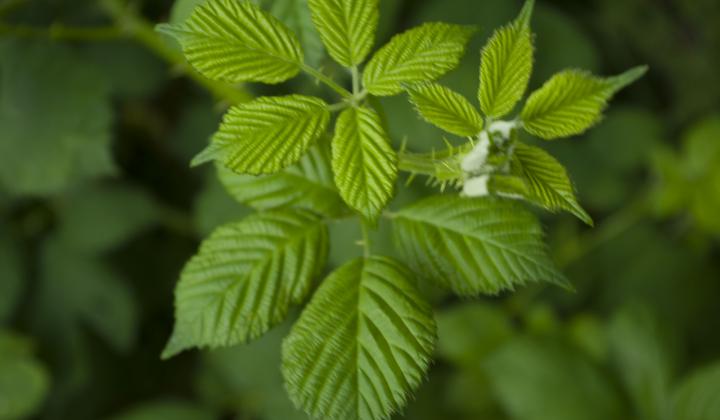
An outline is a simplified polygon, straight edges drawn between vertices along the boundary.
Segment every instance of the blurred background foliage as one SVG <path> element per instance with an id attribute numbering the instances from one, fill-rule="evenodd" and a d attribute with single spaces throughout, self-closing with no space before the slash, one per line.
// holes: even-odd
<path id="1" fill-rule="evenodd" d="M 249 212 L 230 197 L 212 169 L 190 170 L 187 161 L 207 143 L 229 101 L 292 89 L 318 93 L 320 88 L 305 78 L 275 87 L 234 87 L 207 82 L 183 64 L 176 45 L 151 31 L 155 22 L 184 19 L 201 0 L 162 0 L 126 2 L 115 0 L 0 0 L 0 419 L 251 419 L 288 420 L 305 418 L 286 398 L 279 369 L 280 345 L 290 321 L 251 345 L 210 352 L 192 352 L 162 363 L 158 356 L 172 327 L 172 292 L 178 273 L 203 236 L 222 223 L 240 218 Z M 568 215 L 542 215 L 553 254 L 574 281 L 576 293 L 533 286 L 499 297 L 460 301 L 427 286 L 436 305 L 439 328 L 437 359 L 425 384 L 400 419 L 562 420 L 720 420 L 720 77 L 720 3 L 716 0 L 540 0 L 534 20 L 537 62 L 533 88 L 561 68 L 578 67 L 609 75 L 638 64 L 650 64 L 650 74 L 615 100 L 604 122 L 584 137 L 542 145 L 569 167 L 583 203 L 598 223 L 592 230 Z M 438 20 L 476 25 L 481 28 L 461 67 L 444 81 L 472 98 L 477 87 L 478 50 L 493 29 L 510 20 L 521 6 L 518 0 L 382 0 L 381 40 L 418 23 Z M 380 100 L 395 142 L 419 151 L 443 147 L 442 134 L 419 120 L 402 97 Z M 308 23 L 304 0 L 265 0 L 261 2 L 301 35 L 309 60 L 340 78 Z M 361 253 L 351 238 L 359 237 L 359 228 L 350 222 L 332 226 L 332 263 Z M 432 190 L 418 180 L 400 193 L 392 206 L 398 207 Z M 394 253 L 390 237 L 377 233 L 384 252 Z"/>

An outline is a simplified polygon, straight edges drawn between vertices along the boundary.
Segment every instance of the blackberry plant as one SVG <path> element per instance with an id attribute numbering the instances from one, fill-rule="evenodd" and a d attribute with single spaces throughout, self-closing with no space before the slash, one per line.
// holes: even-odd
<path id="1" fill-rule="evenodd" d="M 641 66 L 614 77 L 601 78 L 579 70 L 561 71 L 528 97 L 517 115 L 512 114 L 525 94 L 533 70 L 532 0 L 528 0 L 514 21 L 496 31 L 482 50 L 477 105 L 436 81 L 458 65 L 475 28 L 447 23 L 431 22 L 399 34 L 372 54 L 379 16 L 377 0 L 308 0 L 312 19 L 327 53 L 349 73 L 349 86 L 330 77 L 304 57 L 304 42 L 276 18 L 251 1 L 207 0 L 181 25 L 160 25 L 158 29 L 177 38 L 189 63 L 202 75 L 217 82 L 279 84 L 304 73 L 326 86 L 338 99 L 332 105 L 321 98 L 297 94 L 259 98 L 232 106 L 208 147 L 196 156 L 192 165 L 216 162 L 222 180 L 234 197 L 258 211 L 246 219 L 220 227 L 203 242 L 197 254 L 185 266 L 176 290 L 176 326 L 163 357 L 171 357 L 186 349 L 238 345 L 257 338 L 285 319 L 291 307 L 308 301 L 282 347 L 282 370 L 291 400 L 314 418 L 345 419 L 385 419 L 401 408 L 426 375 L 437 335 L 432 308 L 417 288 L 418 278 L 426 278 L 465 298 L 508 291 L 531 282 L 547 282 L 566 288 L 572 287 L 548 256 L 540 224 L 522 201 L 552 211 L 566 210 L 591 226 L 592 220 L 579 204 L 566 169 L 545 150 L 521 141 L 521 132 L 549 141 L 581 134 L 598 122 L 611 96 L 643 75 L 647 68 Z M 394 147 L 375 98 L 405 94 L 423 120 L 465 140 L 461 145 L 448 144 L 431 153 L 410 153 L 411 144 Z M 364 256 L 345 263 L 314 286 L 325 271 L 329 247 L 328 222 L 354 216 L 362 226 Z M 400 172 L 429 177 L 439 193 L 392 213 L 386 209 L 394 195 Z M 368 238 L 381 217 L 390 218 L 402 261 L 375 253 Z"/>

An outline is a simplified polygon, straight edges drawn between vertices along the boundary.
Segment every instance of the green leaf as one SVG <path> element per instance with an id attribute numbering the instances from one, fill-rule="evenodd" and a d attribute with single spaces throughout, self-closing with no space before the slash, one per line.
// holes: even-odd
<path id="1" fill-rule="evenodd" d="M 523 126 L 527 132 L 544 139 L 548 140 L 581 134 L 599 121 L 608 102 L 615 93 L 637 80 L 645 74 L 648 68 L 643 66 L 634 68 L 618 76 L 607 78 L 599 78 L 585 72 L 577 70 L 567 70 L 559 73 L 554 76 L 528 98 L 521 115 Z"/>
<path id="2" fill-rule="evenodd" d="M 321 218 L 305 210 L 285 210 L 255 214 L 237 223 L 222 226 L 203 242 L 197 255 L 192 258 L 184 268 L 176 290 L 176 323 L 172 338 L 163 354 L 165 359 L 191 347 L 210 347 L 229 346 L 253 340 L 284 319 L 291 304 L 299 304 L 308 293 L 314 278 L 323 271 L 327 255 L 327 229 Z"/>
<path id="3" fill-rule="evenodd" d="M 577 200 L 574 187 L 564 167 L 552 156 L 540 148 L 517 142 L 515 150 L 515 170 L 525 181 L 527 188 L 526 199 L 550 211 L 567 210 L 591 227 L 594 221 L 580 205 Z"/>
<path id="4" fill-rule="evenodd" d="M 74 185 L 96 177 L 111 175 L 116 171 L 110 149 L 112 112 L 110 98 L 110 87 L 104 75 L 70 48 L 59 43 L 23 42 L 4 39 L 0 43 L 0 102 L 5 105 L 0 107 L 0 189 L 16 194 L 41 195 L 57 194 Z"/>
<path id="5" fill-rule="evenodd" d="M 227 0 L 209 0 L 196 8 L 189 19 L 179 25 L 158 24 L 158 30 L 174 37 L 178 40 L 188 61 L 202 74 L 211 79 L 233 83 L 249 81 L 273 84 L 283 82 L 297 75 L 303 62 L 303 53 L 298 39 L 288 28 L 277 19 L 249 1 Z"/>
<path id="6" fill-rule="evenodd" d="M 196 166 L 215 159 L 235 172 L 256 175 L 274 173 L 298 161 L 307 150 L 326 130 L 330 116 L 326 102 L 318 98 L 299 95 L 289 95 L 282 97 L 263 97 L 231 108 L 224 118 L 221 126 L 208 147 L 193 159 L 192 165 Z"/>
<path id="7" fill-rule="evenodd" d="M 720 362 L 716 362 L 711 365 L 703 367 L 684 380 L 677 389 L 674 396 L 673 401 L 674 406 L 672 420 L 714 420 L 720 418 L 720 401 L 717 397 L 720 386 Z"/>
<path id="8" fill-rule="evenodd" d="M 462 296 L 474 296 L 481 293 L 496 294 L 504 290 L 512 290 L 517 286 L 532 282 L 546 281 L 566 288 L 570 287 L 568 281 L 557 269 L 548 256 L 544 245 L 542 228 L 533 215 L 514 202 L 489 198 L 471 198 L 444 195 L 427 198 L 402 210 L 394 216 L 395 235 L 399 247 L 417 273 L 428 277 Z"/>
<path id="9" fill-rule="evenodd" d="M 513 336 L 513 329 L 510 317 L 498 306 L 475 302 L 471 303 L 456 304 L 447 309 L 441 311 L 437 314 L 438 336 L 437 355 L 463 368 L 476 369 L 478 360 L 484 359 Z"/>
<path id="10" fill-rule="evenodd" d="M 39 363 L 28 351 L 20 341 L 19 337 L 0 331 L 0 419 L 9 420 L 30 418 L 41 406 L 49 390 L 49 376 L 44 366 Z"/>
<path id="11" fill-rule="evenodd" d="M 389 140 L 378 114 L 369 107 L 346 109 L 340 116 L 336 124 L 335 135 L 332 141 L 332 165 L 335 176 L 335 182 L 344 201 L 369 220 L 375 220 L 392 196 L 398 171 L 396 153 L 389 144 Z"/>
<path id="12" fill-rule="evenodd" d="M 482 111 L 487 115 L 494 118 L 502 117 L 511 111 L 522 97 L 527 87 L 532 72 L 533 62 L 533 53 L 532 36 L 529 25 L 529 20 L 534 4 L 534 0 L 528 0 L 516 21 L 496 31 L 481 52 L 480 85 L 478 96 Z"/>
<path id="13" fill-rule="evenodd" d="M 670 386 L 673 375 L 673 365 L 668 347 L 669 342 L 663 334 L 668 325 L 662 324 L 646 306 L 629 306 L 615 314 L 609 326 L 608 333 L 609 342 L 614 362 L 628 394 L 634 402 L 635 412 L 634 418 L 645 420 L 667 420 L 670 407 Z"/>
<path id="14" fill-rule="evenodd" d="M 275 0 L 271 2 L 270 13 L 286 24 L 291 31 L 296 34 L 301 45 L 305 53 L 305 62 L 313 66 L 318 66 L 321 62 L 324 56 L 325 51 L 320 36 L 313 23 L 308 0 Z"/>
<path id="15" fill-rule="evenodd" d="M 161 217 L 160 207 L 149 194 L 138 188 L 122 184 L 94 184 L 77 188 L 57 199 L 58 226 L 56 232 L 59 239 L 68 247 L 91 254 L 99 254 L 120 246 L 158 222 Z"/>
<path id="16" fill-rule="evenodd" d="M 481 117 L 469 101 L 461 95 L 444 86 L 433 83 L 414 85 L 408 88 L 411 101 L 420 115 L 428 122 L 450 133 L 463 137 L 473 137 L 482 131 L 483 121 Z"/>
<path id="17" fill-rule="evenodd" d="M 219 165 L 218 168 L 219 178 L 231 196 L 239 202 L 258 210 L 265 210 L 291 207 L 304 208 L 331 217 L 345 213 L 347 209 L 334 184 L 332 170 L 330 164 L 329 147 L 325 144 L 317 144 L 309 150 L 297 164 L 275 174 L 264 176 L 257 176 L 237 174 Z"/>
<path id="18" fill-rule="evenodd" d="M 202 353 L 202 367 L 197 371 L 200 374 L 198 392 L 200 399 L 216 406 L 229 408 L 240 407 L 243 415 L 255 419 L 278 420 L 308 420 L 307 414 L 295 407 L 288 397 L 280 367 L 282 341 L 288 335 L 296 317 L 290 316 L 287 320 L 269 331 L 259 339 L 244 345 L 230 347 Z"/>
<path id="19" fill-rule="evenodd" d="M 385 419 L 405 405 L 409 393 L 418 387 L 426 373 L 434 346 L 436 330 L 431 307 L 423 300 L 413 284 L 410 272 L 395 261 L 382 257 L 372 257 L 367 259 L 355 259 L 345 264 L 326 279 L 304 311 L 283 344 L 283 361 L 282 368 L 290 398 L 314 418 L 345 420 L 366 419 Z"/>
<path id="20" fill-rule="evenodd" d="M 512 419 L 533 420 L 604 420 L 625 418 L 622 401 L 612 385 L 600 370 L 577 350 L 555 343 L 525 338 L 518 338 L 504 346 L 483 362 L 485 370 L 489 376 L 499 402 Z"/>
<path id="21" fill-rule="evenodd" d="M 373 45 L 379 19 L 378 0 L 308 0 L 312 14 L 313 20 L 330 55 L 339 63 L 347 67 L 355 66 L 363 62 Z"/>
<path id="22" fill-rule="evenodd" d="M 139 324 L 139 309 L 131 288 L 125 278 L 121 277 L 102 260 L 74 248 L 59 237 L 52 237 L 44 246 L 41 263 L 41 281 L 34 295 L 33 307 L 36 312 L 37 324 L 40 329 L 56 334 L 54 338 L 63 340 L 63 346 L 75 346 L 75 335 L 83 329 L 88 329 L 101 338 L 116 351 L 122 353 L 129 351 L 135 345 Z"/>
<path id="23" fill-rule="evenodd" d="M 13 314 L 20 300 L 24 287 L 24 279 L 20 256 L 17 251 L 18 247 L 16 242 L 12 240 L 9 232 L 0 225 L 0 325 L 3 325 Z"/>
<path id="24" fill-rule="evenodd" d="M 434 81 L 457 66 L 465 50 L 466 44 L 475 31 L 472 27 L 442 23 L 427 23 L 395 36 L 375 54 L 365 68 L 363 79 L 365 88 L 372 94 L 378 96 L 390 96 L 400 93 L 403 89 L 402 84 L 429 81 Z"/>
<path id="25" fill-rule="evenodd" d="M 199 405 L 180 400 L 170 399 L 164 399 L 155 401 L 138 404 L 122 414 L 112 417 L 111 420 L 155 420 L 162 419 L 185 420 L 212 420 L 217 418 L 217 415 L 210 410 Z"/>

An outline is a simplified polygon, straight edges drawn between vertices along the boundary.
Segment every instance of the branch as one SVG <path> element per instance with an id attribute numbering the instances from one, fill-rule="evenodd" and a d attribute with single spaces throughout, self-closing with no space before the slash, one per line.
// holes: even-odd
<path id="1" fill-rule="evenodd" d="M 100 4 L 103 8 L 114 21 L 117 27 L 131 38 L 142 44 L 169 63 L 175 68 L 212 92 L 215 96 L 231 104 L 246 102 L 253 98 L 248 93 L 227 84 L 214 81 L 203 76 L 190 66 L 180 51 L 170 46 L 154 29 L 154 25 L 145 19 L 132 9 L 119 0 L 101 0 Z"/>

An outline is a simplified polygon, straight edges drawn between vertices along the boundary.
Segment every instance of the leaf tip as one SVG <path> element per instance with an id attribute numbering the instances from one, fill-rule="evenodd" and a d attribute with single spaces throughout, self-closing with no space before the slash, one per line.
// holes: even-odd
<path id="1" fill-rule="evenodd" d="M 179 354 L 185 350 L 189 347 L 185 341 L 180 338 L 182 337 L 178 334 L 177 329 L 175 329 L 162 352 L 161 351 L 160 359 L 164 361 L 168 360 L 173 357 Z"/>
<path id="2" fill-rule="evenodd" d="M 526 0 L 526 1 L 518 16 L 516 21 L 519 26 L 525 28 L 530 26 L 530 22 L 534 8 L 535 0 Z"/>
<path id="3" fill-rule="evenodd" d="M 221 150 L 220 146 L 213 142 L 193 158 L 190 163 L 190 168 L 195 168 L 202 165 L 210 162 L 218 158 Z"/>

